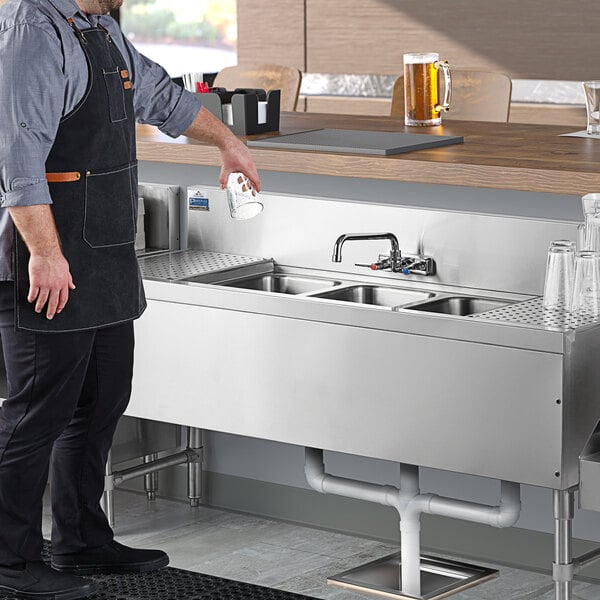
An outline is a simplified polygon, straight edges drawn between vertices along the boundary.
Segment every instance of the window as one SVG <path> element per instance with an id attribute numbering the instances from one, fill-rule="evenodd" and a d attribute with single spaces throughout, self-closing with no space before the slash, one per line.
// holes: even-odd
<path id="1" fill-rule="evenodd" d="M 139 51 L 163 66 L 172 77 L 179 76 L 187 72 L 213 73 L 237 63 L 237 35 L 236 0 L 126 0 L 120 10 L 120 21 L 122 30 Z"/>

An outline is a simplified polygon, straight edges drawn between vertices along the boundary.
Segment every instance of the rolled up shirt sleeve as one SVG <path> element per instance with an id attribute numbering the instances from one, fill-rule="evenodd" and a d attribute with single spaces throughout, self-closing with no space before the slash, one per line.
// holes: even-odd
<path id="1" fill-rule="evenodd" d="M 33 179 L 18 179 L 13 181 L 11 190 L 2 195 L 2 207 L 7 208 L 19 206 L 27 206 L 39 204 L 52 204 L 49 189 L 46 179 L 41 180 Z"/>
<path id="2" fill-rule="evenodd" d="M 0 104 L 3 114 L 0 123 L 0 208 L 52 203 L 45 175 L 45 163 L 53 143 L 62 113 L 65 93 L 65 79 L 63 71 L 63 55 L 59 40 L 46 30 L 36 25 L 18 24 L 0 32 L 0 53 L 2 60 L 0 71 Z"/>
<path id="3" fill-rule="evenodd" d="M 202 107 L 201 101 L 198 94 L 192 94 L 174 83 L 164 68 L 137 51 L 130 41 L 123 37 L 133 71 L 134 101 L 137 121 L 141 123 L 155 125 L 163 132 L 172 137 L 177 137 L 186 131 L 192 123 Z"/>

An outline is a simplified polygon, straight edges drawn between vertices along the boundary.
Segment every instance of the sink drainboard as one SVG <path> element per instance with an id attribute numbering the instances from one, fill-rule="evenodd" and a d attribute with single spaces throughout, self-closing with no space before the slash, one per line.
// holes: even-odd
<path id="1" fill-rule="evenodd" d="M 543 308 L 543 300 L 541 296 L 530 300 L 512 304 L 492 310 L 472 315 L 472 318 L 499 321 L 534 326 L 542 328 L 563 331 L 595 323 L 600 320 L 597 316 L 586 315 L 572 316 L 563 311 L 547 310 Z"/>
<path id="2" fill-rule="evenodd" d="M 185 250 L 147 258 L 141 258 L 139 262 L 141 273 L 144 278 L 158 279 L 175 281 L 188 277 L 223 271 L 239 267 L 269 262 L 261 258 L 198 250 Z"/>

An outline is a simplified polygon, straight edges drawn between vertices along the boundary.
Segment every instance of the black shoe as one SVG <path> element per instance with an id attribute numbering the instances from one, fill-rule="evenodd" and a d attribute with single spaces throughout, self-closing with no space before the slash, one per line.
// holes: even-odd
<path id="1" fill-rule="evenodd" d="M 123 545 L 113 540 L 109 543 L 97 548 L 87 549 L 79 553 L 69 554 L 52 555 L 51 564 L 54 569 L 64 572 L 82 575 L 89 575 L 103 573 L 123 574 L 128 573 L 146 573 L 160 569 L 167 566 L 169 562 L 167 554 L 160 550 L 135 549 Z"/>
<path id="2" fill-rule="evenodd" d="M 21 568 L 14 568 L 0 567 L 0 596 L 8 596 L 24 600 L 74 600 L 84 598 L 91 595 L 97 591 L 97 585 L 92 581 L 68 574 L 59 573 L 40 561 L 27 563 Z"/>

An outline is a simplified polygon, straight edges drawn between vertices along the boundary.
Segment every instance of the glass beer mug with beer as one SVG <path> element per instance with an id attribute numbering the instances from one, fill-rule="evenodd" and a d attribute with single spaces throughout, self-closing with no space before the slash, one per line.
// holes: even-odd
<path id="1" fill-rule="evenodd" d="M 447 61 L 440 61 L 438 53 L 411 53 L 404 55 L 404 83 L 405 105 L 405 124 L 409 126 L 433 126 L 441 124 L 441 112 L 449 110 L 451 95 L 451 78 L 450 69 Z M 443 100 L 440 104 L 440 91 L 439 72 L 440 68 L 443 72 L 445 84 Z"/>

